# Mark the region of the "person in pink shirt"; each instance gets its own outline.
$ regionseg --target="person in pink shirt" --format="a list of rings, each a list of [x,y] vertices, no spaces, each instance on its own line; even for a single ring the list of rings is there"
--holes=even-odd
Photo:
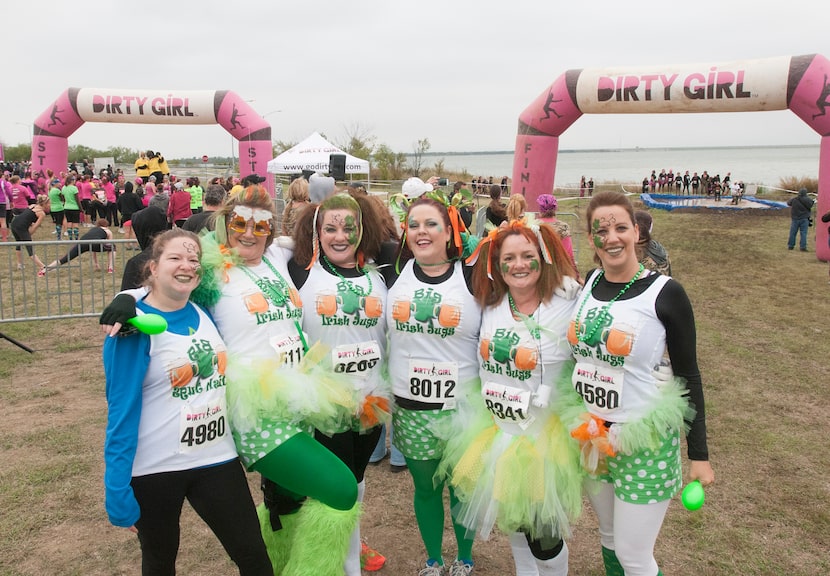
[[[11,213],[11,186],[9,182],[10,173],[5,171],[0,179],[0,241],[6,242],[8,238],[8,226]]]
[[[157,194],[156,177],[152,175],[149,176],[145,185],[144,195],[142,199],[144,206],[147,207],[151,199]]]
[[[114,184],[108,176],[101,176],[101,186],[104,190],[105,196],[107,202],[106,207],[106,217],[110,226],[120,226],[117,207],[117,198]]]
[[[170,195],[170,199],[167,212],[169,221],[173,223],[178,227],[182,227],[186,219],[192,215],[192,211],[190,207],[191,197],[189,193],[185,190],[183,182],[177,182],[174,186],[174,192]]]
[[[92,196],[92,184],[88,175],[84,175],[76,182],[76,186],[78,189],[78,200],[80,201],[81,217],[84,221],[83,226],[86,228],[91,227],[91,222],[95,221],[95,216],[91,202]]]
[[[29,207],[29,198],[32,193],[30,188],[23,184],[19,176],[15,175],[10,178],[11,205],[13,216],[21,215],[20,214]]]

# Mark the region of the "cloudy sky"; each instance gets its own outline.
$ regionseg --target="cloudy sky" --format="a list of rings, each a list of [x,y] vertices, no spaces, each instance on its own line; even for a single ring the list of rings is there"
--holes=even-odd
[[[0,141],[12,146],[29,140],[32,122],[68,87],[170,90],[233,90],[271,123],[274,140],[297,142],[316,130],[341,143],[351,131],[370,136],[399,152],[411,152],[419,139],[428,138],[434,151],[513,150],[519,114],[567,69],[633,67],[712,63],[817,53],[830,57],[828,10],[823,0],[756,1],[702,0],[683,2],[645,0],[574,2],[551,0],[425,0],[407,3],[391,0],[218,1],[214,0],[172,0],[165,2],[137,2],[78,0],[10,0],[4,7],[3,44],[6,63],[0,110]],[[775,112],[653,115],[585,115],[560,138],[560,149],[748,145],[818,144],[818,136],[790,111]],[[110,145],[159,150],[168,158],[231,154],[232,138],[219,126],[159,126],[86,123],[69,140],[100,149]]]

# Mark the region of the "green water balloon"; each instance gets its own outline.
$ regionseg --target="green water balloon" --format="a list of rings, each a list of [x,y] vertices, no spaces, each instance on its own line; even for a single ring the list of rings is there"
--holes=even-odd
[[[686,485],[681,494],[681,500],[685,509],[692,511],[700,509],[703,505],[705,501],[705,495],[703,487],[698,480],[695,480]]]
[[[159,334],[167,330],[168,325],[166,320],[162,315],[150,313],[133,317],[127,322],[138,330],[146,334],[151,335]]]

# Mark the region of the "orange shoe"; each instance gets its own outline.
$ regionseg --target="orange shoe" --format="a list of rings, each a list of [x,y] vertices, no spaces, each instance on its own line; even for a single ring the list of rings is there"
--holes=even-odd
[[[378,571],[384,566],[386,558],[378,552],[368,547],[365,543],[361,543],[361,551],[360,556],[361,568],[367,571]]]

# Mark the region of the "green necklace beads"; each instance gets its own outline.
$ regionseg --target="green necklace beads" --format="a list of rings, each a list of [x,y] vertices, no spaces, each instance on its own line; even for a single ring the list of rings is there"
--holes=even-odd
[[[512,312],[515,317],[521,319],[535,340],[539,340],[541,335],[541,327],[532,315],[527,315],[519,311],[512,296],[508,290],[507,297]]]
[[[355,269],[360,272],[366,277],[368,284],[366,291],[360,286],[358,286],[345,278],[328,259],[323,253],[321,260],[323,260],[332,273],[336,275],[347,288],[350,291],[357,296],[364,296],[372,293],[372,283],[371,276],[365,270],[361,270],[357,265]]]
[[[576,316],[577,339],[581,342],[586,343],[592,340],[593,336],[603,323],[612,304],[625,294],[627,291],[641,275],[644,269],[644,265],[640,264],[637,272],[629,282],[621,289],[619,293],[604,305],[596,318],[592,321],[590,330],[586,330],[584,334],[580,333],[581,318],[583,310],[594,289],[604,274],[604,270],[600,271],[582,302]]]

